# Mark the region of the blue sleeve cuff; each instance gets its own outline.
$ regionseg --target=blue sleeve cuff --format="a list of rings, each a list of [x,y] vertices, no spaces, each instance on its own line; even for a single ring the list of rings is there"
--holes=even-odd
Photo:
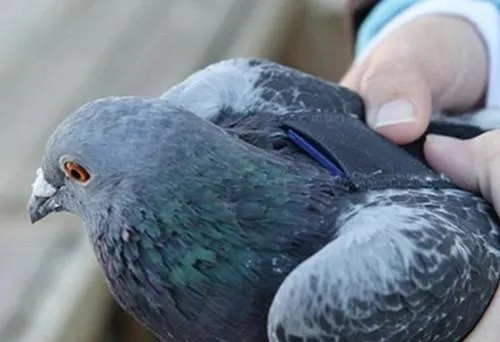
[[[382,0],[375,6],[360,26],[357,34],[355,46],[355,55],[358,56],[383,27],[394,18],[413,5],[424,0]],[[500,0],[470,0],[473,1],[485,1],[494,5],[500,10]],[[452,1],[449,6],[453,6]]]

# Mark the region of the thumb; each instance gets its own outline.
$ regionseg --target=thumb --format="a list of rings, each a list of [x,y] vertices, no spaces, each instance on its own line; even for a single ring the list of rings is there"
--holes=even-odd
[[[423,134],[429,124],[432,107],[432,101],[431,90],[421,71],[416,68],[415,64],[406,58],[399,59],[396,54],[391,54],[391,56],[375,64],[370,63],[361,78],[358,88],[365,100],[367,124],[384,136],[400,144],[407,143],[415,140]]]
[[[395,30],[380,41],[366,57],[353,65],[340,83],[358,92],[365,100],[367,124],[384,136],[398,144],[404,144],[414,141],[423,134],[429,123],[432,109],[441,110],[463,111],[471,108],[478,103],[483,94],[486,83],[486,52],[481,40],[471,24],[459,18],[432,15],[414,19]]]
[[[467,140],[461,140],[449,137],[433,135],[429,135],[424,146],[424,153],[429,164],[438,171],[443,173],[449,177],[458,185],[468,190],[480,193],[495,206],[496,211],[500,213],[500,177],[494,177],[500,173],[500,130],[485,133],[473,139]]]

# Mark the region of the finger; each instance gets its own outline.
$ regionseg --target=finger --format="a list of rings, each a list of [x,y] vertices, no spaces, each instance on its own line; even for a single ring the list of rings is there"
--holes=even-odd
[[[427,160],[434,169],[447,175],[457,184],[468,190],[479,192],[495,206],[497,212],[500,212],[500,179],[497,174],[500,174],[500,130],[485,133],[473,139],[467,140],[461,140],[453,138],[440,136],[428,136],[424,148],[424,152]]]
[[[426,129],[430,119],[432,109],[437,110],[445,109],[453,111],[462,111],[471,108],[478,103],[484,93],[486,81],[486,58],[484,46],[472,25],[465,21],[454,17],[428,16],[409,22],[392,33],[370,52],[366,59],[355,64],[340,83],[360,93],[365,102],[367,113],[367,124],[394,142],[401,144],[411,142],[420,136]],[[428,33],[431,27],[435,28],[436,34],[429,38]],[[431,52],[440,50],[439,56]]]
[[[388,54],[386,58],[380,61],[371,61],[359,81],[359,90],[365,100],[367,124],[374,129],[395,143],[402,144],[413,141],[423,134],[430,120],[432,102],[430,88],[421,72],[409,58],[399,58],[397,54]]]
[[[408,143],[418,138],[425,130],[429,122],[432,104],[429,87],[421,73],[415,68],[415,64],[406,58],[402,58],[397,54],[388,54],[394,57],[381,61],[376,60],[353,66],[340,82],[344,86],[360,93],[364,99],[367,119],[367,124],[389,139],[399,144]]]

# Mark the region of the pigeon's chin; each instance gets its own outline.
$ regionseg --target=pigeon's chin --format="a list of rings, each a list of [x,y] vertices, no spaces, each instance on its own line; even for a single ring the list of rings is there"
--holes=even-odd
[[[52,213],[62,211],[63,209],[61,205],[59,204],[51,197],[40,196],[32,195],[29,200],[28,205],[28,212],[30,219],[31,223],[33,224],[39,221],[47,216]]]

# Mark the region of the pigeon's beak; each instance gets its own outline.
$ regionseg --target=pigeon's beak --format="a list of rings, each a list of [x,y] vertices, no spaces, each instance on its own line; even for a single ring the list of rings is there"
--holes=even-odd
[[[29,200],[28,205],[28,211],[31,223],[33,224],[42,219],[48,215],[53,212],[59,211],[62,209],[53,196],[57,193],[57,189],[55,188],[45,180],[43,172],[40,168],[37,171],[37,177],[33,185],[33,191]]]
[[[55,210],[54,206],[50,204],[50,197],[44,197],[32,195],[28,203],[28,211],[31,223],[33,224],[42,219],[48,215]]]

